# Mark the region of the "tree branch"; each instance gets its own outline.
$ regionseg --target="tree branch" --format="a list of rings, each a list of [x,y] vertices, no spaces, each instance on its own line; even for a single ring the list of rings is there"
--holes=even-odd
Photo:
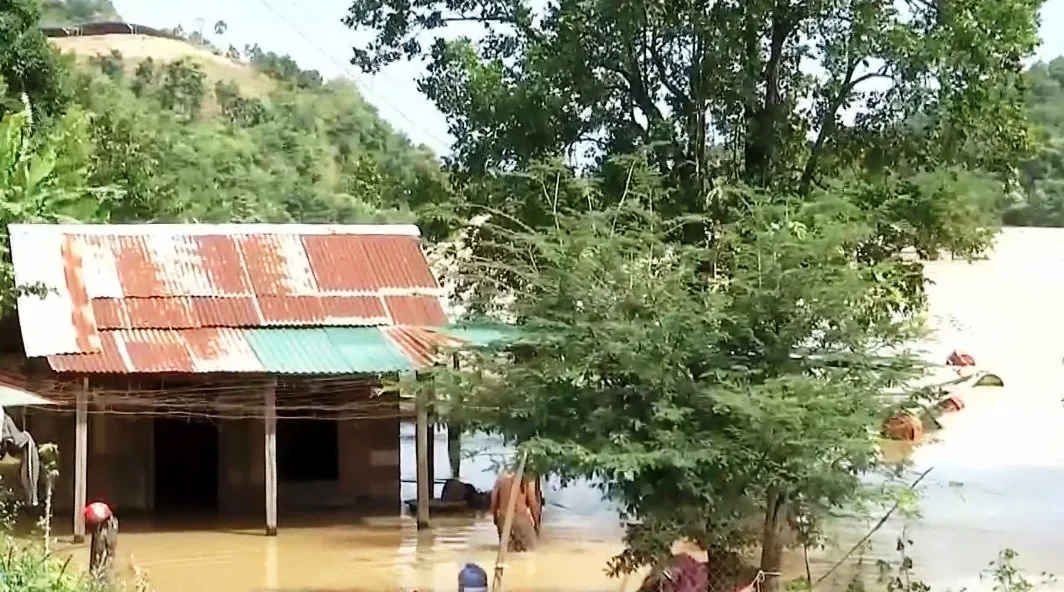
[[[852,77],[860,60],[853,60],[847,70],[840,91],[823,115],[819,131],[804,169],[799,185],[801,194],[808,192],[825,145],[828,138],[833,135],[837,127],[837,113],[848,97],[858,85],[866,81],[880,77],[892,78],[886,74],[888,66],[884,66],[876,72],[870,72],[856,78]]]

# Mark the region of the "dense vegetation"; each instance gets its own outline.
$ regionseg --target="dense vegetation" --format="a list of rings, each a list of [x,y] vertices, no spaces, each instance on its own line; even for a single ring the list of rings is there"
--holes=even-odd
[[[536,471],[596,479],[629,520],[626,551],[614,560],[614,571],[629,571],[663,556],[676,538],[688,538],[710,552],[756,549],[768,592],[783,589],[780,573],[787,543],[817,539],[825,517],[864,498],[864,474],[883,467],[874,430],[898,402],[886,392],[922,370],[905,348],[919,331],[924,299],[922,263],[909,254],[977,256],[987,248],[1031,151],[1024,65],[1037,46],[1039,0],[966,0],[881,2],[866,0],[721,0],[713,3],[562,0],[545,5],[527,0],[354,0],[345,22],[368,41],[354,48],[353,62],[369,73],[398,60],[427,60],[420,88],[446,116],[456,143],[447,164],[456,199],[446,204],[459,220],[484,211],[493,215],[472,240],[465,281],[481,311],[515,318],[522,326],[518,345],[471,352],[464,370],[440,370],[435,391],[455,415],[500,433],[527,453]],[[484,24],[486,34],[475,39],[443,34],[449,22]]]
[[[121,17],[110,0],[41,0],[41,24],[45,26],[69,26],[89,23],[121,21]]]
[[[41,8],[32,0],[7,0],[0,9],[18,17],[15,28],[2,29],[0,71],[7,83],[5,111],[21,110],[20,93],[25,92],[42,120],[73,110],[85,112],[89,185],[115,189],[106,215],[113,221],[191,221],[346,222],[385,218],[411,219],[410,209],[443,193],[445,180],[432,153],[412,145],[379,117],[375,111],[347,81],[324,81],[317,72],[300,70],[291,59],[252,46],[240,53],[231,48],[227,59],[241,60],[266,86],[247,90],[231,79],[214,77],[209,61],[184,58],[171,62],[126,60],[118,53],[90,58],[54,57],[38,28]],[[52,0],[44,5],[44,17],[61,25],[117,17],[108,0]]]
[[[1038,124],[1039,142],[1037,152],[1021,166],[1021,176],[1023,199],[1006,210],[1003,219],[1008,225],[1064,227],[1064,58],[1057,58],[1047,63],[1038,63],[1029,70],[1031,117]]]
[[[395,134],[354,90],[257,47],[223,52],[269,79],[268,88],[255,90],[213,77],[199,60],[126,62],[118,53],[82,61],[54,56],[38,31],[41,7],[32,0],[0,0],[0,73],[3,77],[0,184],[3,220],[172,221],[344,221],[418,216],[452,230],[478,213],[492,216],[474,235],[463,274],[476,311],[513,316],[524,327],[517,352],[471,351],[469,371],[441,371],[436,385],[443,412],[504,435],[523,448],[538,471],[597,478],[634,524],[613,567],[621,572],[655,560],[681,535],[713,550],[760,549],[762,571],[777,575],[794,517],[804,517],[800,539],[817,539],[822,517],[861,498],[864,473],[882,468],[872,428],[898,404],[882,393],[922,370],[904,347],[917,334],[924,301],[921,263],[908,254],[976,256],[988,246],[1003,209],[1019,187],[1029,200],[1008,210],[1038,219],[1035,197],[1049,201],[1057,168],[1051,151],[1032,152],[1023,64],[1037,45],[1038,0],[957,0],[893,3],[864,0],[721,0],[710,5],[612,0],[596,3],[560,0],[538,15],[522,0],[356,0],[345,22],[376,37],[355,50],[354,62],[369,72],[398,59],[428,59],[429,67],[419,86],[447,117],[457,144],[443,165]],[[490,25],[481,40],[427,37],[456,19]],[[15,290],[4,258],[2,301],[9,310]],[[1052,94],[1050,64],[1039,92]],[[769,576],[763,589],[780,590],[780,577]],[[89,2],[81,12],[106,9]]]

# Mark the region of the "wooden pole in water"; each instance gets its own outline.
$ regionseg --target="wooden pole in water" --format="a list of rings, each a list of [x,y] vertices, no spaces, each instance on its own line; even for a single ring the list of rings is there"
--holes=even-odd
[[[265,496],[266,536],[277,536],[277,477],[276,434],[277,421],[276,412],[276,380],[272,380],[266,385],[264,410],[265,436]]]
[[[448,455],[451,473],[451,477],[455,479],[460,479],[461,453],[462,429],[462,425],[460,421],[452,419],[447,422],[447,437]],[[454,353],[452,356],[452,364],[455,371],[460,369],[458,354]]]
[[[504,574],[506,557],[508,552],[509,541],[511,534],[518,495],[522,492],[522,486],[527,457],[527,451],[521,457],[514,479],[512,483],[502,530],[500,538],[500,544],[494,569],[494,575],[491,592],[500,592]]]
[[[424,385],[418,384],[415,401],[416,411],[416,470],[417,492],[417,528],[420,530],[429,528],[429,510],[431,494],[431,486],[429,473],[428,450],[429,427],[428,416],[428,392]],[[421,382],[423,375],[416,374],[417,382]]]
[[[82,387],[77,393],[76,400],[75,467],[74,476],[74,534],[73,539],[75,543],[82,543],[85,539],[85,520],[83,512],[87,502],[87,464],[88,430],[87,413],[89,389],[89,379],[84,377]]]

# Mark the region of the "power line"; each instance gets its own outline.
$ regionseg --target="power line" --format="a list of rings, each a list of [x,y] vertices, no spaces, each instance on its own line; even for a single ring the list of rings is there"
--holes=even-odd
[[[323,56],[339,68],[344,77],[355,85],[361,92],[374,97],[375,94],[350,73],[349,64],[339,61],[314,41],[280,11],[267,0],[258,0],[279,18],[300,37],[314,48]],[[413,127],[420,130],[442,146],[450,146],[451,142],[440,138],[428,128],[416,122],[400,109],[382,102],[398,114]]]

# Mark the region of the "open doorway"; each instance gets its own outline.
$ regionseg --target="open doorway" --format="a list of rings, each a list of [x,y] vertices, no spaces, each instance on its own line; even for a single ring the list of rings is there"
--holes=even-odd
[[[278,481],[286,483],[334,481],[339,480],[339,432],[337,422],[333,419],[312,417],[310,413],[304,410],[292,410],[286,412],[291,416],[279,420],[277,426],[277,457]]]
[[[206,418],[179,418],[162,417],[154,419],[154,508],[159,513],[216,511],[218,507],[218,478],[219,434],[217,424]]]

